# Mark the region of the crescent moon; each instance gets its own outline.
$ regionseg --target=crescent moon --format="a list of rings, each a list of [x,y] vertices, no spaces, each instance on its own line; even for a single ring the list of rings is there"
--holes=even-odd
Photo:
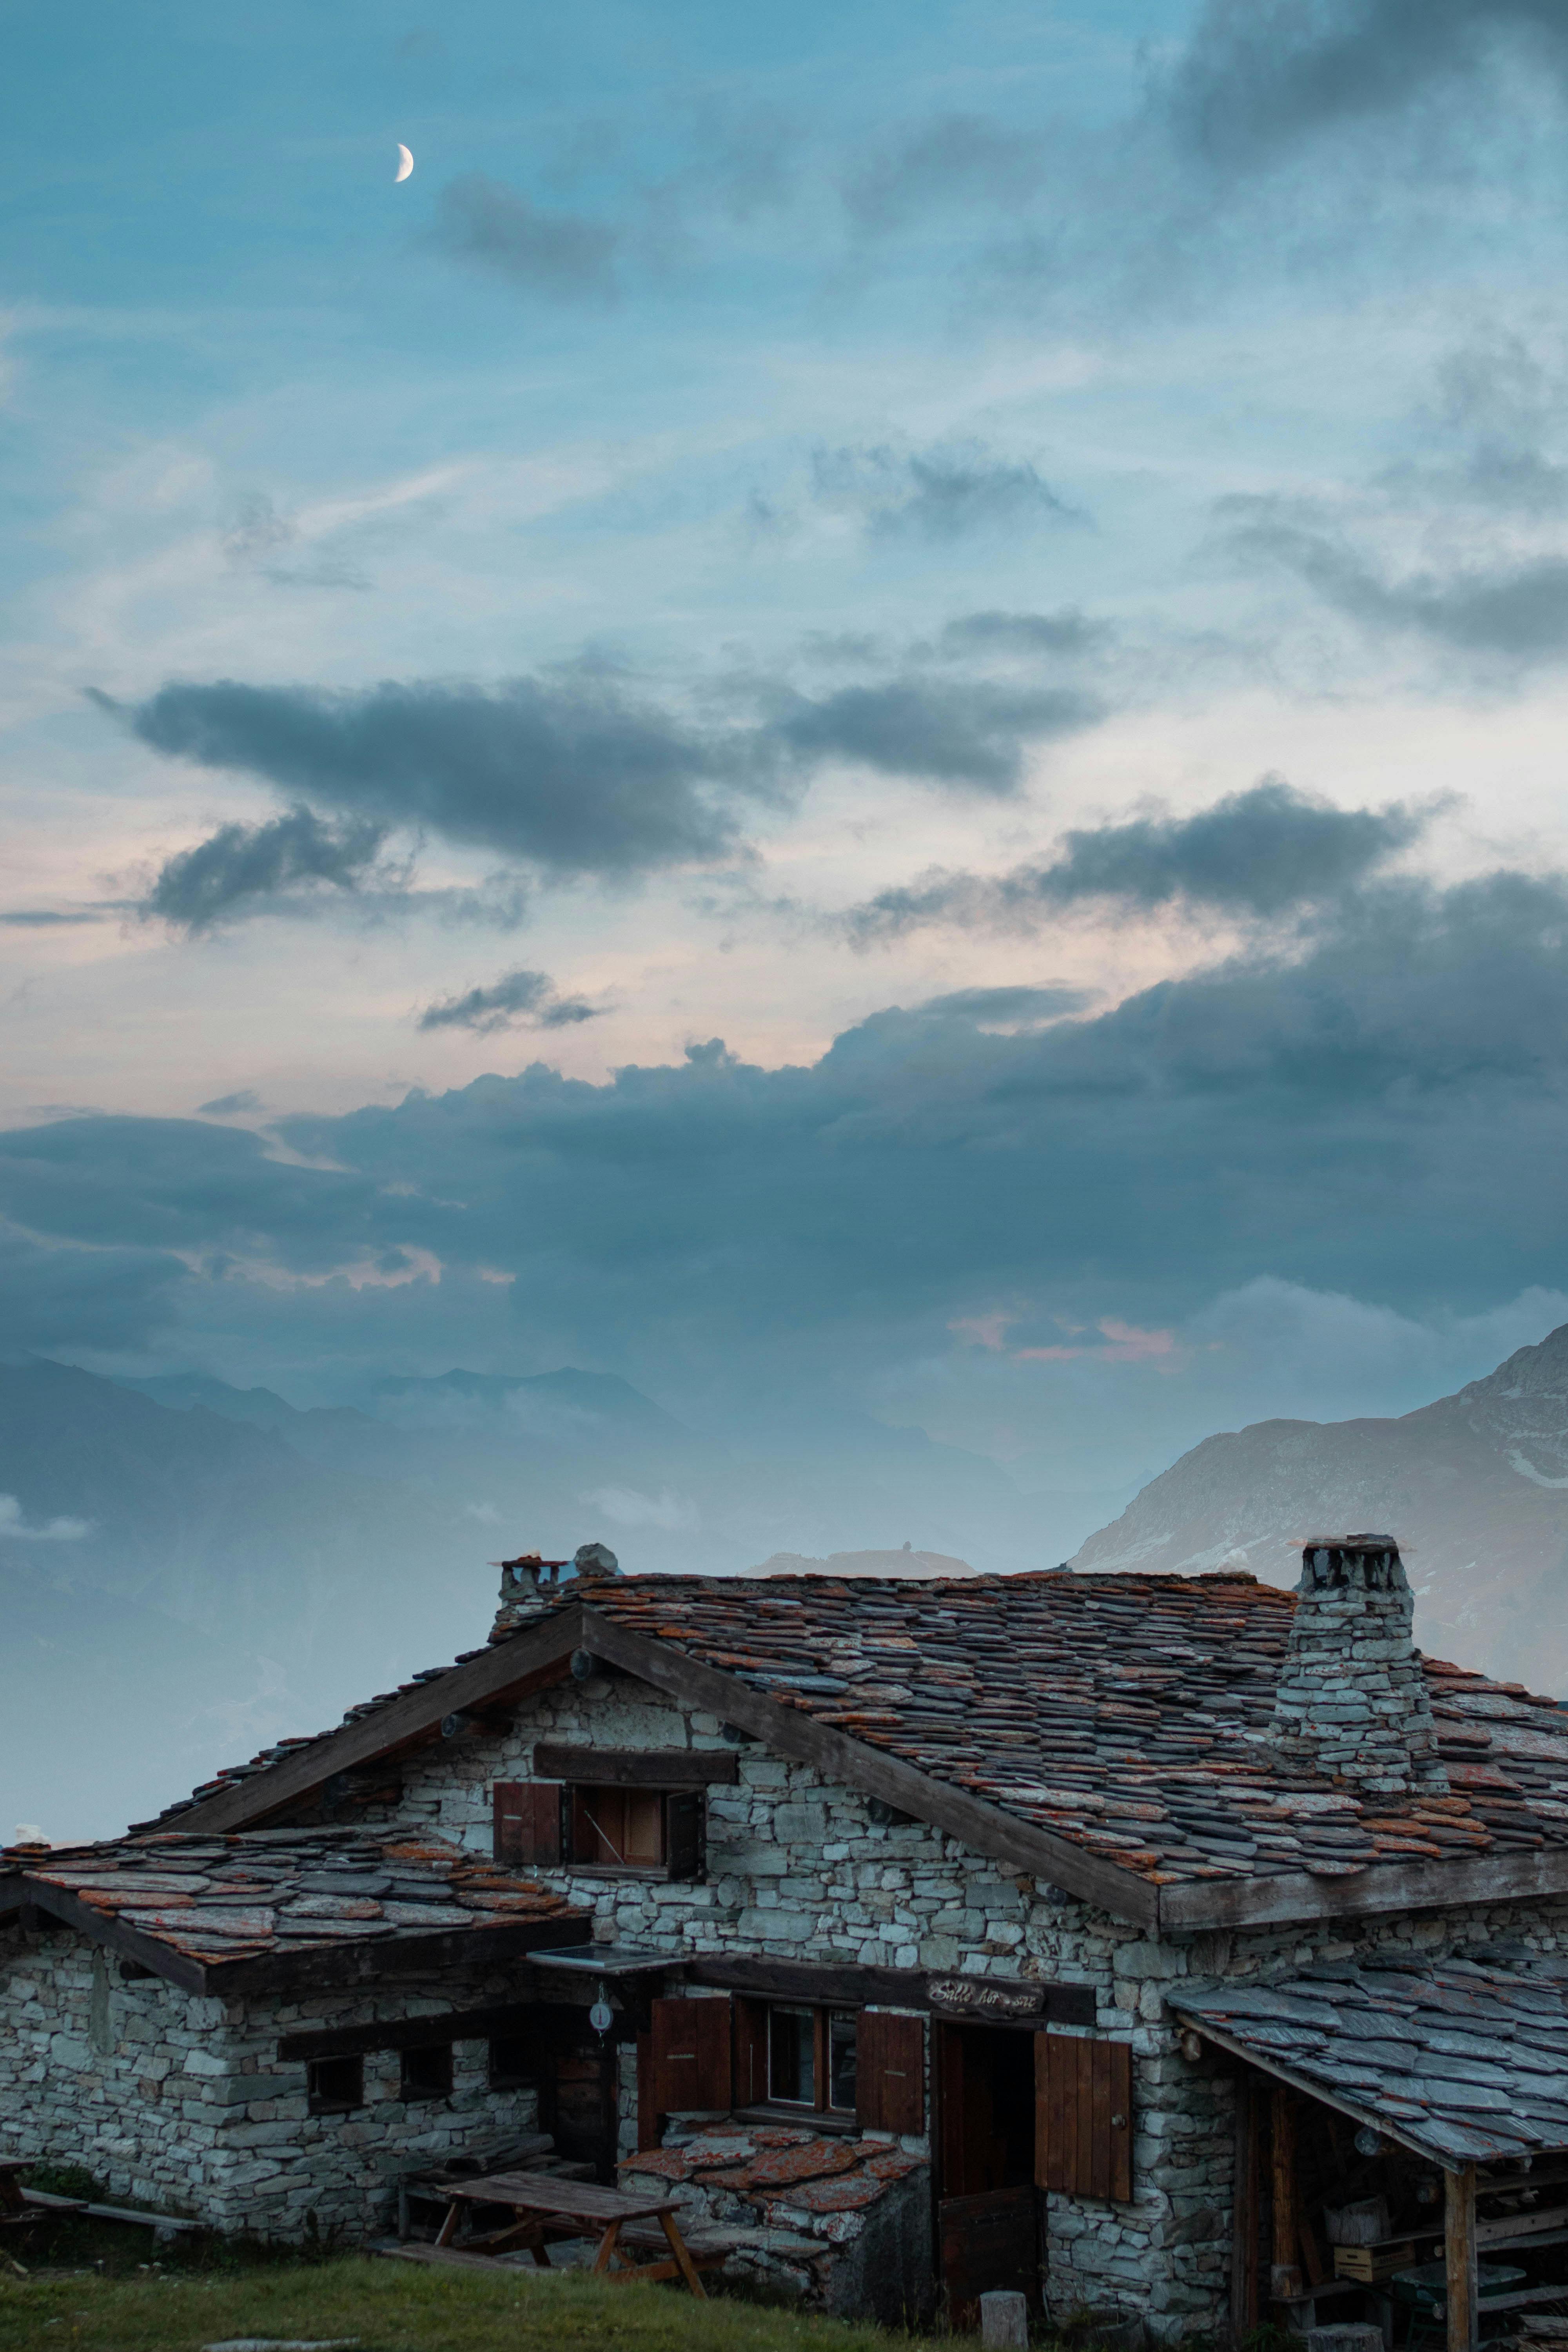
[[[397,146],[398,163],[395,177],[395,184],[403,182],[412,173],[414,167],[414,158],[409,149],[399,142]]]

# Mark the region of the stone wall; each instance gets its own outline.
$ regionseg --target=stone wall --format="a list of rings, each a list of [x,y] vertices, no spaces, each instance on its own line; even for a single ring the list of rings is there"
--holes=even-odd
[[[110,2192],[209,2221],[217,2229],[299,2241],[312,2214],[317,2231],[356,2240],[387,2224],[400,2176],[463,2151],[481,2151],[536,2125],[534,2092],[489,2090],[487,2043],[457,2042],[451,2098],[403,2103],[396,2052],[366,2053],[363,2105],[342,2114],[310,2114],[304,2063],[279,2063],[276,2049],[281,2033],[426,2015],[520,1998],[515,1979],[504,1977],[354,1996],[324,1994],[240,2003],[192,1996],[155,1977],[121,1981],[114,1959],[73,1930],[43,1925],[37,1932],[0,1931],[0,2153],[85,2166]]]

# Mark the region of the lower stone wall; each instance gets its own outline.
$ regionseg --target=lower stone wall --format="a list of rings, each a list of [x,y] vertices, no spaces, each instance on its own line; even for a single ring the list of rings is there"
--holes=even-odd
[[[451,2097],[404,2102],[396,2052],[366,2053],[363,2105],[343,2113],[310,2114],[304,2064],[278,2062],[280,2034],[398,2020],[520,1999],[515,1983],[502,1976],[354,1995],[333,1993],[240,2003],[192,1996],[155,1977],[121,1981],[114,1959],[70,1929],[0,1933],[0,2153],[86,2167],[110,2192],[205,2221],[219,2230],[298,2242],[313,2229],[354,2242],[388,2225],[400,2177],[461,2153],[479,2154],[537,2125],[537,2095],[531,2090],[490,2091],[485,2042],[456,2042]]]

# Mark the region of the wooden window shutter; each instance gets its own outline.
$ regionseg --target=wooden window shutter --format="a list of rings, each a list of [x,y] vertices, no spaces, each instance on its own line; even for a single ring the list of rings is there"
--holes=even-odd
[[[1131,2048],[1126,2043],[1041,2032],[1034,2035],[1036,2079],[1036,2175],[1037,2186],[1069,2195],[1110,2201],[1131,2201],[1132,2195]]]
[[[649,2056],[655,2108],[660,2116],[685,2111],[730,2112],[731,2104],[731,2007],[729,1999],[668,1998],[653,2000]]]
[[[704,1862],[704,1804],[701,1790],[672,1791],[665,1797],[666,1858],[668,1875],[673,1879],[694,1879],[701,1876]]]
[[[767,2004],[755,1999],[736,1998],[732,2006],[733,2105],[743,2108],[763,2103],[769,2095]]]
[[[518,1867],[559,1865],[562,1860],[561,1791],[559,1783],[533,1782],[496,1782],[493,1791],[494,1822],[494,1859],[500,1864]]]
[[[860,2127],[900,2134],[919,2134],[924,2129],[924,2026],[921,2018],[862,2009],[857,2021],[856,2113]]]

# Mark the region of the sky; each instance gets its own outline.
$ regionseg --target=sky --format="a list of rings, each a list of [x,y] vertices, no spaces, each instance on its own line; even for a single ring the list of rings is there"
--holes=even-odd
[[[1568,680],[1568,8],[1562,0],[1132,0],[721,8],[706,0],[230,5],[6,5],[8,198],[0,240],[0,469],[11,520],[0,562],[0,1318],[8,1344],[112,1373],[196,1370],[317,1404],[356,1400],[388,1374],[612,1370],[705,1426],[762,1431],[863,1413],[978,1451],[1053,1493],[1137,1484],[1216,1427],[1412,1409],[1567,1320],[1568,852],[1561,777]]]

